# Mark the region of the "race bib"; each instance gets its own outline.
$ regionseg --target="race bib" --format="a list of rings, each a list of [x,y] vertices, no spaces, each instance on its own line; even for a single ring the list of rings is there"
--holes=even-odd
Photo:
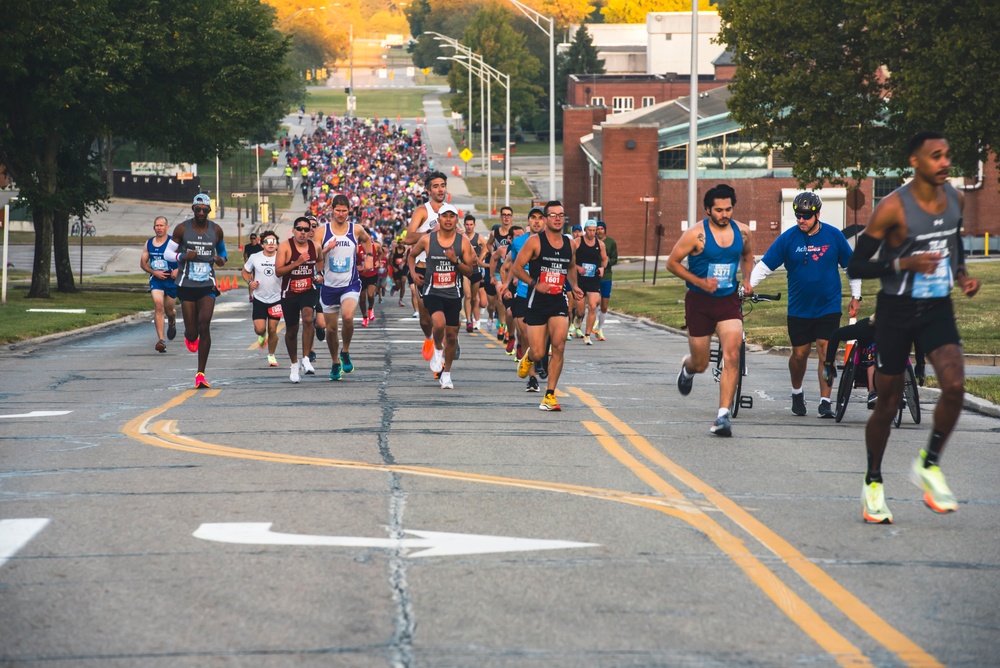
[[[211,276],[211,264],[207,262],[192,262],[188,264],[188,276],[193,281],[207,281]]]
[[[281,318],[283,315],[282,305],[279,303],[269,307],[267,311],[270,316],[274,318]]]
[[[455,286],[456,274],[455,272],[434,272],[432,278],[432,288],[451,288]]]
[[[168,264],[166,260],[161,257],[156,258],[152,258],[150,264],[151,268],[155,271],[168,271]]]
[[[914,275],[912,298],[938,298],[948,296],[953,283],[949,258],[942,258],[933,274],[929,275],[918,273]]]
[[[561,292],[565,283],[565,274],[556,272],[542,271],[539,278],[539,283],[543,284],[547,287],[542,292],[546,294]]]
[[[331,257],[329,261],[329,269],[335,273],[345,273],[351,270],[351,265],[350,258]]]
[[[729,289],[733,287],[733,279],[735,271],[735,264],[730,263],[724,264],[709,263],[707,278],[713,278],[718,280],[717,289]]]
[[[289,285],[290,291],[298,293],[308,291],[312,286],[312,282],[311,278],[294,278],[290,281]]]
[[[592,277],[596,276],[597,266],[596,264],[582,263],[580,267],[581,271],[581,275],[585,277]]]

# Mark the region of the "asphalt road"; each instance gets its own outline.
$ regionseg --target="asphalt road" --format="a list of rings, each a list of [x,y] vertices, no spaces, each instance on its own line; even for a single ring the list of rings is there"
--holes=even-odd
[[[177,338],[166,354],[155,353],[153,327],[145,320],[0,353],[0,665],[135,666],[794,666],[1000,666],[999,420],[966,412],[942,463],[961,504],[958,513],[939,517],[925,508],[906,471],[928,434],[931,403],[924,402],[925,422],[894,429],[884,469],[895,525],[868,526],[860,518],[865,411],[860,390],[842,424],[817,419],[811,386],[808,417],[790,415],[785,358],[753,353],[744,387],[755,405],[739,412],[730,440],[708,434],[718,392],[708,373],[697,378],[691,396],[680,397],[673,384],[685,339],[636,321],[617,318],[606,326],[607,343],[569,343],[561,413],[542,413],[493,337],[462,333],[453,391],[439,390],[419,352],[421,337],[409,310],[387,302],[374,326],[358,329],[352,351],[357,369],[338,384],[326,380],[330,354],[321,347],[318,374],[291,385],[282,348],[277,369],[267,369],[239,290],[219,300],[208,372],[212,390],[191,390],[196,361]]]

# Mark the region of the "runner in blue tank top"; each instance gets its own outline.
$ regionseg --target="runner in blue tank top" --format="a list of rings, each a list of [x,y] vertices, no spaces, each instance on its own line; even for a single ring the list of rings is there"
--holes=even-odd
[[[912,343],[919,340],[936,372],[941,394],[935,407],[930,441],[911,466],[911,480],[922,490],[925,504],[937,513],[953,512],[959,507],[939,467],[940,456],[960,414],[964,396],[964,359],[950,296],[953,282],[970,298],[978,292],[980,281],[968,276],[960,233],[964,197],[949,184],[951,154],[947,140],[936,132],[920,132],[909,141],[909,163],[915,172],[913,180],[884,198],[875,209],[870,222],[859,239],[847,271],[852,278],[880,278],[882,286],[877,303],[878,326],[875,334],[877,403],[865,430],[868,463],[862,495],[863,519],[870,523],[892,523],[892,515],[885,503],[881,465],[890,432],[893,414],[898,410],[904,387],[903,375]],[[879,251],[879,261],[870,259]]]
[[[176,322],[175,301],[178,294],[174,280],[178,269],[178,263],[167,261],[164,256],[169,240],[167,219],[159,215],[153,222],[154,236],[147,240],[140,261],[140,267],[150,275],[149,290],[154,303],[154,325],[158,339],[154,349],[161,353],[166,353],[164,324],[167,320],[166,339],[173,340],[176,335]]]
[[[703,201],[708,217],[683,232],[665,263],[668,270],[685,281],[689,289],[685,297],[685,308],[690,355],[685,356],[677,380],[678,389],[682,395],[688,395],[692,387],[694,374],[703,372],[709,364],[711,334],[716,333],[720,340],[724,362],[720,385],[719,414],[710,429],[711,433],[721,436],[731,436],[729,403],[735,392],[740,368],[739,358],[743,335],[741,306],[738,294],[737,270],[741,267],[746,294],[753,293],[748,281],[754,264],[750,229],[746,226],[731,219],[736,201],[736,193],[729,185],[719,184],[706,193]],[[686,269],[681,263],[686,257],[688,264]]]

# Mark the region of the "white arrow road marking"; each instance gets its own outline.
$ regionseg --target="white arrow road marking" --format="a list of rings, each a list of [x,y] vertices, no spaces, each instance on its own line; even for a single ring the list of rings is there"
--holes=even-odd
[[[205,540],[236,544],[363,547],[390,549],[421,550],[408,556],[414,558],[441,556],[596,547],[598,544],[563,541],[411,530],[404,531],[418,538],[390,539],[292,534],[272,532],[270,522],[248,523],[203,523],[192,536]]]
[[[70,413],[73,411],[31,411],[33,412],[18,414],[0,415],[0,419],[7,418],[20,418],[41,417],[62,416]]]
[[[45,517],[36,519],[18,519],[0,520],[0,567],[30,541],[51,521]]]

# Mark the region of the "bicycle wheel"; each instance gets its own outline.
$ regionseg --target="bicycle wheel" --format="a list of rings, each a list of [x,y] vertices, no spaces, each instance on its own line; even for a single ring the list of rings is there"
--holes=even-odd
[[[837,423],[841,422],[844,416],[853,391],[856,371],[856,366],[852,358],[846,362],[842,372],[837,394],[837,401],[835,413],[835,420]]]
[[[919,393],[918,386],[912,368],[908,365],[905,371],[904,397],[906,401],[911,416],[915,424],[920,424],[921,416]]]
[[[741,345],[737,375],[737,382],[734,396],[731,403],[730,410],[731,415],[734,419],[739,412],[743,377],[746,372],[746,345],[744,340]]]
[[[96,227],[92,225],[88,225],[86,228],[86,236],[96,236]]]

